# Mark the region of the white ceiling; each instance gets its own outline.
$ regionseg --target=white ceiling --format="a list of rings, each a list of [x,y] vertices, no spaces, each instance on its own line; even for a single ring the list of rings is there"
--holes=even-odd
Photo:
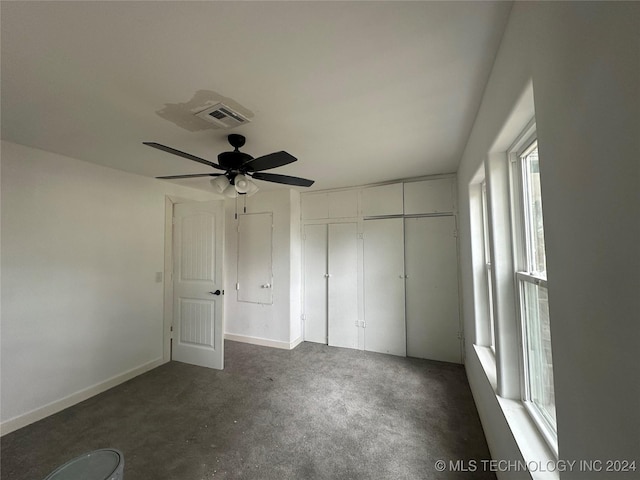
[[[208,167],[142,145],[143,141],[155,141],[216,162],[218,152],[231,150],[225,135],[239,132],[248,138],[242,151],[257,156],[284,149],[300,160],[269,172],[315,179],[314,189],[342,187],[455,171],[476,113],[512,4],[501,2],[3,2],[1,8],[2,139],[147,176],[206,173]],[[231,130],[206,128],[209,124],[192,116],[191,110],[221,98],[253,115],[251,123]],[[209,190],[208,180],[190,179],[176,182]]]

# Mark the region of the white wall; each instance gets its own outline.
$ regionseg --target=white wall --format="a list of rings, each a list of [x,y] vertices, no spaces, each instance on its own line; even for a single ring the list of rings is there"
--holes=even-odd
[[[225,335],[228,339],[253,343],[281,348],[292,348],[301,341],[300,318],[301,313],[300,298],[301,283],[299,194],[293,190],[283,189],[264,192],[260,191],[247,199],[247,213],[273,213],[273,280],[272,284],[273,304],[259,304],[238,301],[235,286],[237,279],[237,256],[238,238],[235,200],[227,200],[226,204],[225,313]],[[241,198],[238,202],[238,212],[243,213],[244,202]]]
[[[204,192],[110,169],[43,151],[2,141],[1,221],[2,225],[1,414],[3,434],[43,417],[163,362],[163,284],[155,282],[155,273],[164,271],[165,195],[200,201],[217,198]]]
[[[467,371],[493,458],[515,459],[521,455],[509,431],[490,382],[485,375],[473,346],[475,339],[468,184],[489,153],[503,151],[532,114],[530,101],[521,97],[532,81],[540,153],[558,430],[559,455],[561,459],[636,460],[640,467],[640,371],[638,359],[640,319],[640,231],[640,74],[639,47],[640,3],[522,2],[515,5],[458,172]],[[560,473],[561,479],[614,478],[637,478],[637,473],[591,473],[577,471]],[[513,474],[501,478],[526,478]]]

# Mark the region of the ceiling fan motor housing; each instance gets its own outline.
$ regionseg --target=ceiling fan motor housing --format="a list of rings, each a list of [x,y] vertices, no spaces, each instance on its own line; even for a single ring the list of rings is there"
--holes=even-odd
[[[224,168],[234,170],[240,170],[243,164],[254,159],[251,155],[239,151],[239,148],[245,145],[246,139],[243,135],[237,134],[229,134],[227,138],[229,143],[234,147],[234,151],[228,152],[223,152],[218,155],[218,164]],[[252,170],[244,168],[247,171]]]
[[[237,151],[230,152],[223,152],[218,155],[218,161],[219,165],[225,169],[238,170],[245,163],[253,159],[251,155],[241,152]]]

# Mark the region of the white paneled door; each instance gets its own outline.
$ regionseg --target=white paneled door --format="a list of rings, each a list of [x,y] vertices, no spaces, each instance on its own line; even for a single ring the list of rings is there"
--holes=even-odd
[[[358,232],[356,223],[328,224],[328,344],[332,346],[358,349],[358,293],[357,289],[358,275]]]
[[[384,218],[386,219],[364,220],[364,312],[366,324],[364,346],[365,350],[402,356],[406,356],[405,303],[404,250],[404,231],[402,218]]]
[[[305,321],[304,337],[306,341],[328,344],[332,346],[358,349],[358,232],[357,223],[335,223],[337,224],[305,225],[304,230],[304,303]]]
[[[224,210],[222,201],[176,204],[174,208],[174,226],[173,319],[173,333],[172,356],[173,360],[222,370],[224,357],[223,346],[223,264]]]
[[[461,349],[459,312],[456,230],[455,219],[453,216],[405,218],[406,293],[407,356],[458,363],[461,363]]]
[[[328,336],[327,317],[327,225],[304,225],[304,340],[306,341],[326,344]]]

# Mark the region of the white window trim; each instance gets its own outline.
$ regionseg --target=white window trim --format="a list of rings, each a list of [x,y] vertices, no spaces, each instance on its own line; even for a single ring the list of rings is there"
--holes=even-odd
[[[528,224],[527,217],[522,198],[522,192],[524,179],[522,171],[520,158],[528,151],[537,140],[535,119],[533,119],[510,147],[509,152],[510,173],[511,185],[510,194],[512,222],[512,241],[515,271],[514,276],[517,312],[519,363],[521,378],[520,384],[522,403],[537,429],[556,457],[558,457],[558,450],[557,433],[538,409],[530,400],[529,384],[526,351],[524,347],[524,320],[522,316],[524,296],[522,290],[523,283],[528,283],[547,288],[547,279],[538,274],[534,274],[528,271],[527,234]]]
[[[492,261],[490,253],[491,249],[491,227],[489,223],[489,211],[490,207],[488,202],[487,183],[485,177],[480,184],[481,192],[482,225],[483,231],[483,251],[484,277],[486,284],[486,297],[487,305],[486,320],[488,324],[489,342],[488,346],[495,356],[496,350],[496,336],[494,304],[495,289],[492,278]]]

